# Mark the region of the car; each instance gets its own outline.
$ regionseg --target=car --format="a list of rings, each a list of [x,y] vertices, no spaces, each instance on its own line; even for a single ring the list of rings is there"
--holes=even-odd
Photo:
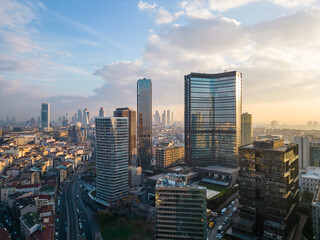
[[[223,208],[221,211],[222,216],[223,215],[227,212],[227,208]]]
[[[235,201],[232,201],[230,205],[233,206],[235,203]]]
[[[228,222],[229,218],[227,216],[224,221]]]
[[[229,217],[232,217],[233,215],[232,211],[229,215]]]
[[[235,213],[237,209],[237,207],[234,207],[233,209],[233,213]]]

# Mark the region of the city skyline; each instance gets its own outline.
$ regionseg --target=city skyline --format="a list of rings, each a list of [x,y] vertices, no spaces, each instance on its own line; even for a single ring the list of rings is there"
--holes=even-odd
[[[0,57],[1,66],[0,73],[0,101],[6,103],[1,107],[0,119],[6,119],[7,115],[16,117],[16,121],[24,121],[39,116],[39,102],[50,102],[52,120],[56,120],[67,112],[71,113],[79,109],[88,108],[92,116],[97,116],[100,106],[106,107],[108,117],[116,107],[127,106],[137,109],[134,104],[136,79],[145,77],[153,80],[154,90],[154,109],[161,111],[170,109],[175,113],[175,120],[183,120],[183,76],[191,72],[207,72],[211,73],[235,70],[243,73],[243,112],[250,112],[254,117],[256,123],[268,123],[275,119],[280,122],[303,124],[310,120],[320,121],[320,109],[314,108],[315,104],[320,101],[318,94],[320,86],[317,82],[319,55],[318,43],[320,39],[319,26],[320,11],[318,1],[243,1],[235,3],[227,1],[212,1],[144,1],[102,2],[74,4],[73,1],[61,3],[9,1],[1,1],[0,6],[2,13],[0,27],[3,51]],[[115,22],[112,26],[105,27],[107,22]]]

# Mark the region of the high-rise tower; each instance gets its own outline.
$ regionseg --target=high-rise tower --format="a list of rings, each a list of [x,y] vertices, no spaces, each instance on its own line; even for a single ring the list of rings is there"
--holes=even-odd
[[[120,199],[128,194],[128,138],[128,118],[114,118],[98,117],[95,119],[96,131],[96,151],[97,173],[97,198],[110,204],[115,204]]]
[[[232,72],[227,72],[215,74],[193,73],[185,76],[185,138],[186,164],[193,166],[220,165],[230,167],[238,167],[237,159],[238,149],[241,142],[241,124],[242,102],[242,74],[233,70]]]
[[[138,122],[137,120],[138,128],[138,156],[141,163],[142,169],[146,169],[150,168],[151,164],[152,152],[152,84],[151,79],[144,79],[146,78],[137,80],[137,111],[138,117],[137,115]]]
[[[48,103],[42,103],[41,112],[41,125],[43,130],[48,130],[50,127],[50,104]]]
[[[252,143],[253,139],[252,119],[252,115],[248,113],[243,113],[241,116],[241,145],[244,145]]]
[[[128,119],[128,124],[129,142],[128,141],[129,148],[129,165],[137,166],[137,132],[136,115],[136,111],[135,111],[130,108],[126,107],[124,108],[116,108],[116,109],[113,114],[114,117],[127,117]]]

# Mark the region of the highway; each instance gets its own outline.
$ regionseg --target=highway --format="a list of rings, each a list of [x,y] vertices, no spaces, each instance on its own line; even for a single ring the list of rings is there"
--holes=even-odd
[[[77,172],[71,177],[70,182],[65,181],[65,185],[62,191],[60,202],[59,221],[58,226],[59,232],[58,239],[77,240],[84,240],[82,239],[94,240],[96,232],[99,232],[98,227],[96,222],[93,216],[93,213],[89,207],[83,202],[82,197],[80,186],[78,181],[82,171],[81,172]]]

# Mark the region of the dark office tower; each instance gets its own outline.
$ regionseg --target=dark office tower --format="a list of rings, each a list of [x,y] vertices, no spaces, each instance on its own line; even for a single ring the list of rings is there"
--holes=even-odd
[[[143,169],[149,169],[151,165],[152,153],[152,83],[150,79],[144,79],[146,78],[137,80],[137,111],[138,117],[137,115],[138,123],[137,121],[138,127],[138,154],[139,160]]]
[[[98,117],[95,119],[96,131],[96,152],[97,174],[97,198],[112,205],[117,203],[118,200],[128,195],[128,122],[128,118],[114,118]]]
[[[164,110],[162,114],[162,126],[165,126],[166,124],[166,111]]]
[[[253,135],[252,120],[252,115],[248,113],[243,113],[241,116],[241,145],[244,145],[252,143],[253,139]]]
[[[50,104],[48,103],[42,103],[41,112],[41,126],[43,130],[48,130],[50,127]]]
[[[283,139],[263,139],[250,144],[239,147],[239,165],[240,169],[239,176],[239,190],[240,198],[239,202],[240,210],[240,216],[235,219],[233,225],[232,234],[238,238],[243,239],[286,239],[295,224],[295,220],[294,216],[299,202],[299,178],[298,174],[299,170],[298,161],[298,146],[293,144],[289,145],[285,144]]]
[[[129,165],[137,166],[135,165],[137,165],[137,135],[136,137],[137,133],[136,115],[136,111],[135,111],[130,108],[127,107],[123,108],[116,108],[116,109],[113,114],[114,117],[127,117],[128,119],[129,143],[128,141],[129,147]]]
[[[105,117],[105,111],[103,107],[101,107],[99,111],[99,117]]]
[[[78,122],[82,122],[82,112],[79,108],[78,113],[78,121],[77,119]]]
[[[220,165],[230,167],[238,167],[237,160],[238,148],[241,142],[241,124],[242,102],[242,74],[237,71],[214,74],[192,73],[185,76],[185,139],[186,163],[191,166],[195,166]]]
[[[171,124],[170,119],[170,110],[167,110],[167,124],[170,125]]]

